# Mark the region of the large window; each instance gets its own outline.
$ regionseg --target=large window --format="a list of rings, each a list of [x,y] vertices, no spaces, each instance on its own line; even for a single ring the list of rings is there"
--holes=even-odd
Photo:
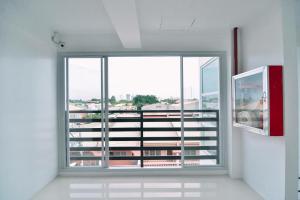
[[[117,57],[113,56],[105,57],[65,57],[66,130],[66,153],[67,167],[133,168],[176,168],[194,166],[220,166],[219,107],[219,70],[220,66],[219,57],[151,56],[139,57],[129,56]]]

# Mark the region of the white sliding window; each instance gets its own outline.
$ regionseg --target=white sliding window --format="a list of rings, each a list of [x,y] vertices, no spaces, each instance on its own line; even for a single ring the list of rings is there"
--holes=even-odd
[[[153,56],[109,56],[87,57],[65,57],[65,82],[65,131],[66,167],[127,168],[177,168],[198,166],[220,166],[220,162],[219,105],[220,97],[219,81],[220,57]]]

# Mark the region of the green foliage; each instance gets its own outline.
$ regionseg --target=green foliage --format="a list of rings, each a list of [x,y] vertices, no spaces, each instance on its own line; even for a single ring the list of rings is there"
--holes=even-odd
[[[140,109],[145,105],[154,104],[159,102],[157,97],[153,95],[137,95],[133,98],[133,102],[132,100],[134,106],[136,106],[138,110],[142,110]]]
[[[86,119],[100,119],[101,117],[101,113],[90,113],[88,114],[82,118]]]
[[[110,104],[114,105],[115,104],[117,103],[116,98],[115,96],[111,96],[111,98],[109,100]]]
[[[178,101],[175,99],[167,98],[169,99],[163,99],[162,102],[164,102],[168,104],[174,104]]]
[[[86,102],[81,99],[70,99],[69,101],[70,103],[74,103],[81,104]]]
[[[118,103],[121,104],[130,104],[131,102],[132,101],[124,100],[119,100]]]
[[[91,101],[96,102],[101,102],[101,100],[96,98],[92,98]]]

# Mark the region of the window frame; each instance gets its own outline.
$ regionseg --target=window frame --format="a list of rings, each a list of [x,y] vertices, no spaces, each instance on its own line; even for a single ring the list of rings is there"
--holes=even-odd
[[[227,91],[229,91],[227,85],[226,53],[222,51],[215,52],[96,52],[92,53],[74,52],[62,52],[58,53],[57,78],[57,101],[58,123],[58,143],[59,173],[61,174],[71,172],[94,172],[116,170],[111,168],[107,169],[99,167],[80,167],[72,168],[68,166],[68,144],[68,140],[66,132],[68,125],[67,121],[68,117],[66,112],[68,96],[67,98],[68,89],[66,86],[66,76],[67,72],[64,66],[68,63],[68,58],[101,58],[104,62],[104,68],[107,68],[107,57],[155,57],[176,56],[180,56],[180,82],[181,98],[183,98],[183,57],[219,57],[219,128],[220,136],[219,134],[220,164],[216,166],[195,166],[191,167],[182,165],[182,167],[177,169],[167,168],[149,169],[145,168],[121,169],[120,171],[125,171],[129,172],[133,170],[143,171],[141,172],[152,171],[185,171],[187,168],[189,171],[194,170],[208,171],[222,171],[223,173],[227,173],[228,166],[227,165],[227,143],[225,139],[227,138],[227,97]],[[104,76],[108,77],[107,71],[105,70]],[[220,101],[221,98],[226,100],[226,101]],[[103,87],[108,87],[106,82],[105,86]],[[104,79],[108,82],[108,78]],[[108,110],[104,111],[108,113]],[[107,89],[103,88],[107,91]]]

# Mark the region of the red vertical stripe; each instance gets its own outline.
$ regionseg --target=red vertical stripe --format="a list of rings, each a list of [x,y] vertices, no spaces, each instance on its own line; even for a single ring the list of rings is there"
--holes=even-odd
[[[269,69],[269,93],[270,119],[270,136],[282,136],[284,135],[283,116],[283,81],[282,77],[283,75],[282,70],[282,66],[270,66]]]
[[[236,26],[233,31],[234,32],[234,36],[233,40],[234,44],[233,48],[234,54],[234,75],[237,75],[238,73],[238,29]]]

